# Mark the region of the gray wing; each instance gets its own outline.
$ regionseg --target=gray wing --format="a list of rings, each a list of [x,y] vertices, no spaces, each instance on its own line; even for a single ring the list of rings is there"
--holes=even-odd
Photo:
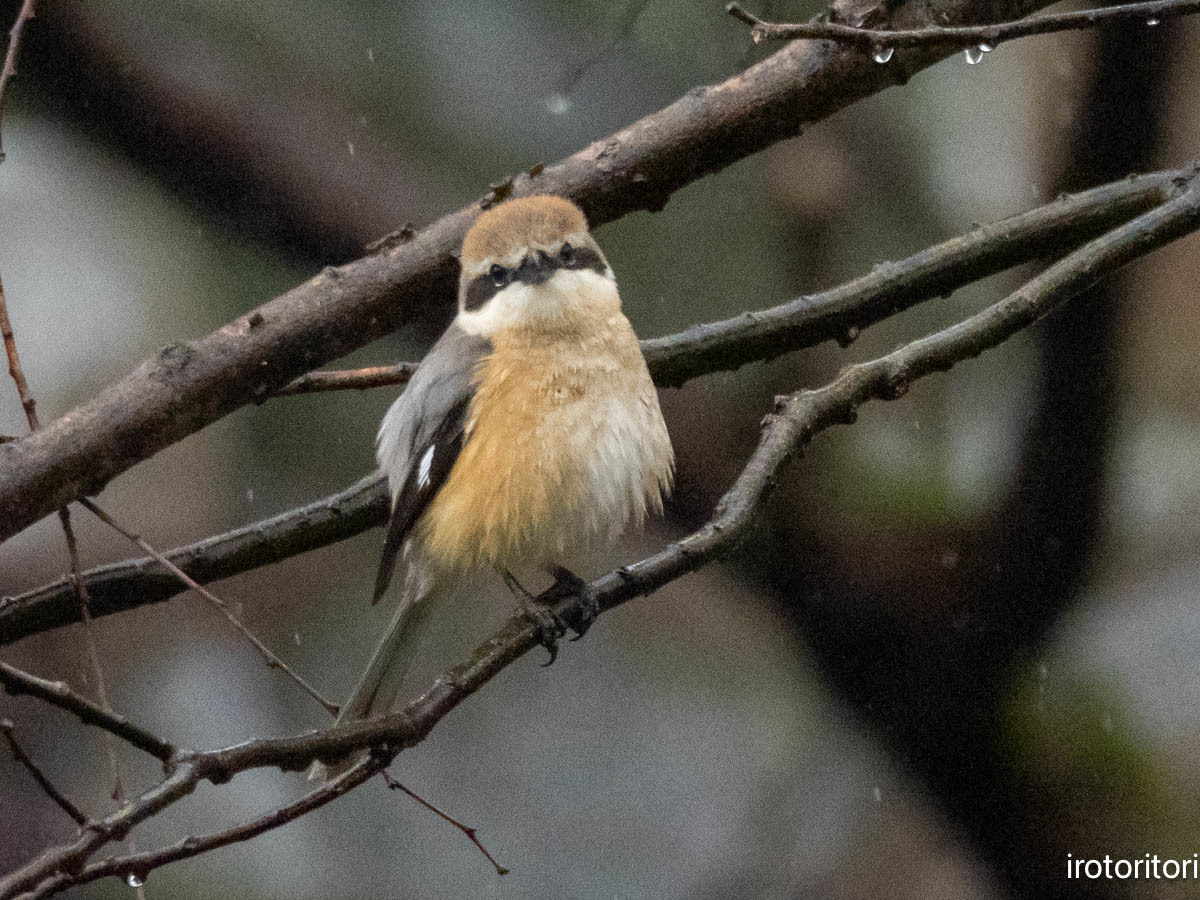
[[[444,483],[463,445],[469,405],[474,393],[474,377],[479,362],[492,351],[491,342],[485,338],[468,334],[453,322],[422,361],[407,388],[385,415],[377,440],[377,461],[387,476],[393,500],[387,535],[376,582],[373,602],[377,602],[387,588],[399,553],[413,525]]]

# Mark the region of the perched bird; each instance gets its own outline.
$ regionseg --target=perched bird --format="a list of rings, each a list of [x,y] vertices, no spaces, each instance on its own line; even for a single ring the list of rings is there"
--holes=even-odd
[[[536,567],[578,588],[583,582],[560,565],[570,550],[614,539],[630,525],[640,525],[649,510],[658,513],[673,481],[674,455],[655,391],[633,329],[622,312],[615,277],[579,209],[567,199],[545,195],[507,201],[480,214],[462,244],[458,314],[384,418],[377,438],[377,458],[390,486],[392,509],[374,593],[376,603],[385,593],[398,560],[403,564],[403,596],[384,636],[338,722],[383,715],[392,708],[419,641],[438,604],[470,574],[491,568],[501,575],[531,615],[541,615],[511,573],[515,567]]]

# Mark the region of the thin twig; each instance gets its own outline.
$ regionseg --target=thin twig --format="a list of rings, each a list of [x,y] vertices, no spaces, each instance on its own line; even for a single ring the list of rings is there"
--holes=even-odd
[[[3,114],[7,97],[7,89],[16,72],[16,62],[20,48],[20,44],[26,22],[35,17],[35,0],[24,0],[15,22],[9,32],[9,43],[3,65],[0,69],[0,134],[2,134],[2,126]],[[0,163],[4,162],[5,156],[0,139]]]
[[[118,523],[100,507],[87,498],[81,498],[78,502],[106,524],[148,553],[185,585],[196,592],[216,608],[261,654],[269,667],[279,669],[335,718],[338,714],[339,706],[328,700],[273,652],[236,617],[225,602],[197,582],[153,547],[140,536],[132,533]]]
[[[350,390],[360,390],[384,386],[405,385],[416,371],[417,364],[405,362],[393,365],[368,367],[355,370],[317,371],[300,376],[270,395],[276,397],[331,391]]]
[[[36,411],[36,404],[21,366],[12,326],[8,313],[2,278],[0,278],[0,336],[2,336],[8,363],[8,371],[16,386],[20,402],[24,410],[30,431],[38,431],[39,423]],[[13,55],[13,48],[10,44],[9,56]]]
[[[68,551],[72,592],[77,602],[78,616],[83,625],[86,652],[100,705],[111,712],[105,678],[96,641],[88,591],[82,572],[78,548],[68,509],[64,506],[57,511]],[[0,333],[2,333],[10,374],[15,383],[31,434],[39,430],[36,403],[22,368],[13,330],[7,309],[7,301],[0,281]],[[106,735],[104,742],[113,777],[112,798],[119,802],[124,798],[117,748],[111,737]]]
[[[0,662],[0,683],[7,694],[14,696],[29,695],[73,714],[85,724],[101,728],[134,747],[166,763],[171,760],[176,747],[146,729],[76,693],[64,682],[47,680],[33,675],[6,663]]]
[[[82,827],[86,824],[87,818],[50,780],[32,760],[17,740],[15,734],[15,727],[11,720],[0,718],[0,727],[9,745],[13,758],[26,769],[50,799],[78,825]]]
[[[945,26],[934,24],[919,28],[893,30],[865,28],[834,22],[816,20],[804,23],[768,23],[748,12],[737,2],[730,2],[725,9],[730,15],[751,27],[753,41],[771,40],[820,39],[867,48],[890,49],[919,46],[945,46],[970,47],[983,44],[993,48],[1003,41],[1028,36],[1095,27],[1109,22],[1138,20],[1142,23],[1152,25],[1165,18],[1190,15],[1200,12],[1200,0],[1150,0],[1150,1],[1054,14],[1046,14],[1009,22],[977,26]]]
[[[112,857],[88,865],[75,874],[64,870],[43,879],[12,879],[13,887],[0,878],[0,898],[7,898],[32,887],[31,892],[19,894],[22,900],[36,900],[59,892],[69,887],[109,876],[117,876],[127,880],[131,875],[143,883],[153,870],[170,863],[189,858],[232,844],[246,841],[283,825],[336,799],[382,770],[387,761],[369,755],[346,772],[288,805],[244,824],[207,835],[185,837],[171,846],[157,850]],[[116,828],[127,830],[188,793],[203,779],[197,766],[186,765],[147,796],[145,805],[135,804],[121,820],[114,816],[94,826],[99,839],[84,836],[75,847],[92,846],[93,850],[103,845],[105,831]]]
[[[477,837],[477,829],[467,825],[412,790],[394,778],[385,770],[381,773],[389,789],[401,791],[463,833],[477,848],[494,868],[497,874],[502,876],[508,874],[510,870],[498,862]]]
[[[100,706],[105,709],[111,711],[104,672],[100,660],[89,593],[82,572],[78,548],[68,508],[62,507],[58,512],[61,527],[67,544],[70,568],[70,580],[76,600],[80,620],[83,624],[86,652]],[[112,800],[122,802],[124,794],[117,748],[111,735],[105,735],[104,743],[113,777]]]
[[[948,369],[998,345],[1130,261],[1200,227],[1200,180],[1196,173],[1181,180],[1172,200],[1086,244],[995,304],[969,318],[869,362],[850,366],[828,385],[777,398],[774,412],[766,417],[758,445],[735,482],[718,503],[712,519],[690,535],[642,561],[602,577],[588,585],[587,601],[603,612],[656,589],[741,546],[785,464],[821,430],[853,421],[858,407],[872,399],[893,400],[902,396],[916,379]],[[96,850],[192,791],[203,780],[221,784],[241,772],[264,766],[299,772],[315,761],[332,762],[370,747],[373,752],[349,771],[363,781],[387,765],[397,754],[423,740],[444,717],[520,656],[539,644],[536,626],[520,613],[477,649],[467,662],[451,669],[401,712],[292,737],[254,740],[218,750],[176,754],[174,771],[164,781],[100,823],[94,823],[76,843],[50,850],[0,881],[0,900],[31,889],[40,897],[100,875],[116,874],[102,865],[85,866]],[[580,615],[586,601],[579,593],[557,584],[540,597],[568,623]],[[300,801],[313,810],[336,796],[327,785]],[[268,827],[295,808],[294,804],[242,828]]]
[[[696,325],[678,334],[641,342],[651,373],[660,386],[679,385],[692,378],[835,339],[845,343],[877,321],[1023,262],[1056,256],[1165,201],[1175,180],[1189,176],[1191,167],[1124,179],[1061,198],[1034,210],[979,227],[898,261],[879,265],[869,273],[833,289],[723,321]],[[166,553],[175,564],[201,583],[225,578],[345,539],[386,521],[389,500],[380,475],[373,475],[334,495],[299,508]],[[96,615],[105,615],[164,600],[181,592],[179,579],[164,572],[152,557],[104,566],[86,573]],[[0,602],[0,645],[74,621],[70,582],[59,581]]]

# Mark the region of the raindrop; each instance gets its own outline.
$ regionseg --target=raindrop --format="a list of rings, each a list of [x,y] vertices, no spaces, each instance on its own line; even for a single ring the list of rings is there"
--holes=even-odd
[[[143,887],[145,883],[145,879],[136,873],[131,872],[127,874],[125,880],[127,885],[132,888],[137,889]]]
[[[355,156],[355,146],[353,142],[347,140],[347,148],[350,156]]]
[[[375,57],[374,50],[368,47],[367,54],[367,58],[370,63],[375,63]]]
[[[1038,666],[1038,675],[1039,679],[1045,681],[1048,677],[1048,666],[1044,663]]]
[[[877,47],[872,51],[872,56],[875,62],[882,64],[888,63],[894,54],[894,48],[890,47],[885,48],[881,47]]]
[[[253,503],[255,498],[255,493],[253,487],[246,489],[246,498],[247,502]]]
[[[1147,26],[1152,27],[1157,26],[1161,21],[1157,18],[1149,18],[1146,22]]]
[[[294,642],[297,647],[301,646],[301,637],[298,631],[294,633]]]
[[[860,328],[855,325],[850,325],[836,337],[837,343],[843,348],[847,347],[855,341],[860,336]]]
[[[971,65],[977,64],[983,59],[984,51],[979,47],[969,47],[964,50],[964,55],[967,63]]]
[[[556,91],[549,96],[546,100],[546,106],[549,112],[553,115],[562,115],[568,112],[571,108],[573,104],[569,97],[562,93]]]
[[[873,798],[876,803],[882,803],[882,792],[880,786],[876,785],[873,789]]]

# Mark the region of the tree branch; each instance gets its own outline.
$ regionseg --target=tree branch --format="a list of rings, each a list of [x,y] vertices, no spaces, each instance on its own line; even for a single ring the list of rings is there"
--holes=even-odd
[[[36,401],[32,394],[22,368],[15,340],[15,336],[7,310],[7,302],[1,278],[0,281],[0,338],[2,338],[5,350],[9,373],[17,389],[19,399],[31,431],[38,431],[39,423],[36,411]],[[10,56],[13,49],[10,45]]]
[[[199,583],[208,583],[294,556],[355,535],[386,520],[389,499],[381,475],[375,474],[363,479],[343,491],[292,511],[168,552],[164,555]],[[176,577],[162,568],[152,556],[90,570],[84,575],[92,598],[92,612],[100,617],[168,599],[185,590]],[[0,645],[77,621],[69,577],[17,597],[0,599]]]
[[[141,537],[130,532],[118,523],[95,503],[83,498],[78,502],[103,522],[146,552],[178,581],[183,589],[193,590],[212,605],[263,657],[268,667],[280,670],[308,695],[317,702],[332,716],[337,717],[340,707],[327,699],[272,651],[236,617],[225,602],[193,579]]]
[[[7,89],[16,73],[16,61],[19,53],[21,40],[25,24],[35,16],[35,0],[24,0],[14,23],[9,32],[9,42],[3,65],[0,69],[0,135],[2,135],[3,114],[7,97]],[[0,139],[0,163],[4,162],[5,156]]]
[[[49,681],[25,672],[0,661],[0,683],[8,695],[30,695],[73,714],[85,724],[97,726],[166,764],[175,752],[174,746],[145,729],[131,723],[123,716],[110,712],[93,702],[72,691],[64,682]]]
[[[759,443],[735,483],[717,505],[712,520],[691,534],[638,564],[622,568],[591,583],[590,596],[602,612],[649,593],[737,547],[746,539],[757,511],[772,490],[784,464],[824,428],[853,421],[858,407],[871,399],[892,400],[902,396],[916,379],[948,369],[997,345],[1133,259],[1200,227],[1200,171],[1179,178],[1170,201],[1095,239],[1058,262],[1002,300],[963,321],[871,361],[848,367],[827,386],[780,397],[765,420]],[[202,752],[180,751],[172,759],[175,769],[164,781],[100,823],[92,823],[75,843],[51,850],[0,881],[0,900],[27,889],[42,897],[76,883],[90,871],[94,877],[115,873],[101,864],[85,867],[95,850],[190,793],[202,780],[223,784],[240,772],[266,767],[299,772],[315,761],[331,762],[370,747],[373,753],[340,778],[295,803],[249,824],[211,837],[212,848],[233,841],[241,830],[258,833],[325,804],[386,766],[396,754],[420,742],[446,715],[516,659],[538,644],[537,627],[519,613],[504,628],[477,648],[467,662],[451,669],[400,713],[291,737],[253,740],[227,748]],[[569,622],[581,614],[584,599],[559,583],[540,597]],[[133,854],[125,860],[136,860],[143,878],[154,854]],[[182,844],[174,853],[189,855]]]
[[[846,342],[864,328],[902,310],[1018,264],[1061,253],[1166,200],[1175,182],[1193,171],[1189,167],[1125,179],[1061,198],[1040,208],[978,228],[899,261],[878,266],[872,272],[836,288],[764,310],[694,327],[672,336],[644,341],[642,346],[655,381],[661,386],[678,385],[698,376],[836,339]],[[257,568],[348,538],[387,520],[387,492],[379,475],[371,475],[339,493],[272,518],[168,552],[166,556],[196,581],[205,583]],[[95,616],[101,616],[168,599],[183,588],[150,557],[97,568],[85,574]],[[61,580],[13,598],[0,599],[0,645],[76,621],[69,580]]]
[[[0,446],[0,541],[5,539],[78,497],[98,493],[114,476],[256,398],[263,398],[299,375],[415,320],[431,306],[450,305],[456,269],[453,255],[480,205],[476,203],[436,222],[399,246],[323,273],[201,339],[169,345],[117,383],[36,434]],[[720,85],[694,89],[674,103],[533,176],[524,174],[503,186],[514,195],[553,191],[578,201],[596,226],[637,209],[660,210],[674,191],[778,141],[799,134],[804,127],[886,87],[899,83],[946,55],[938,48],[917,48],[900,63],[881,67],[854,49],[794,43]],[[918,24],[932,12],[952,23],[969,20],[976,5],[968,0],[907,2],[890,11],[889,25],[899,28]],[[1016,17],[1045,4],[1043,0],[1007,0],[1004,7]]]
[[[67,798],[50,780],[34,762],[16,739],[14,723],[7,719],[0,719],[0,730],[4,735],[14,760],[26,769],[46,795],[79,826],[86,825],[87,818],[72,801]]]
[[[765,22],[747,11],[736,2],[729,3],[725,9],[730,15],[751,27],[751,36],[756,43],[762,40],[821,39],[867,49],[930,46],[965,48],[982,44],[993,47],[1004,41],[1022,37],[1091,28],[1113,21],[1137,21],[1154,26],[1163,19],[1200,13],[1200,0],[1152,0],[1143,2],[1039,16],[996,24],[971,26],[947,26],[934,24],[908,29],[889,29],[867,28],[820,20],[791,24]]]
[[[304,374],[273,393],[270,397],[281,397],[312,393],[355,389],[360,390],[378,387],[402,385],[407,384],[416,370],[417,363],[400,363],[395,365],[370,367],[349,371],[320,371]]]

